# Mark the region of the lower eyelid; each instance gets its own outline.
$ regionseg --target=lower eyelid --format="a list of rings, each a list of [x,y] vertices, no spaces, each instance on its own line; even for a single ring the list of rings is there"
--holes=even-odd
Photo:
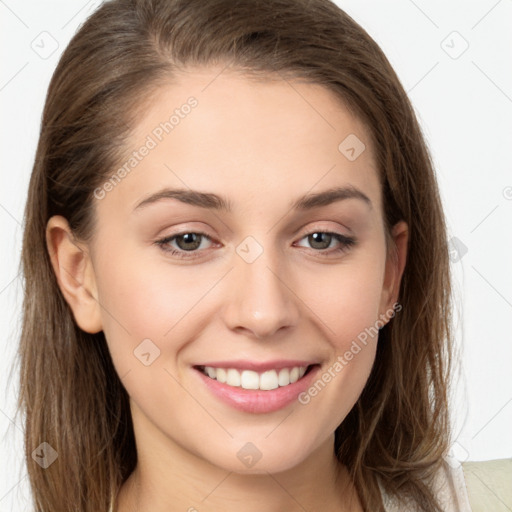
[[[165,246],[175,240],[179,237],[188,234],[193,234],[200,235],[203,239],[207,239],[212,245],[216,244],[213,238],[206,234],[198,231],[186,231],[170,235],[163,238],[155,241],[156,244],[160,246],[164,250],[169,252],[173,251],[183,253],[188,253],[192,254],[202,251],[197,249],[193,251],[186,251],[182,249],[174,249],[176,248],[165,249]]]
[[[209,249],[217,244],[214,239],[207,234],[197,231],[184,231],[179,233],[173,234],[156,241],[155,243],[164,251],[176,255],[192,258],[196,255]],[[188,251],[170,246],[166,249],[166,245],[183,235],[191,233],[200,235],[211,243],[211,247],[204,249],[196,249],[192,251]],[[320,254],[329,254],[332,252],[342,251],[347,250],[356,243],[355,239],[337,232],[323,231],[318,229],[305,234],[297,240],[300,241],[315,233],[322,233],[332,235],[339,245],[336,247],[328,249],[318,249],[310,248],[311,250]]]
[[[315,230],[308,233],[307,233],[297,240],[299,240],[299,241],[304,239],[311,235],[316,233],[320,233],[330,235],[341,244],[351,244],[355,243],[355,239],[352,237],[342,234],[342,233],[326,231],[319,230]]]

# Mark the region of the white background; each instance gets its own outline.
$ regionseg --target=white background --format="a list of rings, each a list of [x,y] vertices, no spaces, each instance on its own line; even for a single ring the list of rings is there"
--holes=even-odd
[[[461,375],[457,380],[457,399],[454,404],[454,455],[460,460],[479,460],[512,457],[512,348],[510,330],[512,315],[512,32],[512,0],[453,1],[401,0],[337,0],[338,4],[366,29],[383,49],[397,72],[415,107],[434,158],[451,237],[456,237],[468,251],[455,253],[452,264],[455,280],[458,316],[457,337],[462,349]],[[0,70],[1,148],[0,224],[1,228],[0,323],[3,338],[0,374],[1,393],[0,412],[1,450],[0,511],[29,511],[29,492],[22,457],[22,424],[13,417],[18,386],[16,369],[11,370],[19,337],[21,294],[21,281],[18,270],[24,205],[38,134],[40,118],[49,81],[61,53],[79,25],[99,2],[79,0],[31,1],[0,0],[0,27],[2,66]]]

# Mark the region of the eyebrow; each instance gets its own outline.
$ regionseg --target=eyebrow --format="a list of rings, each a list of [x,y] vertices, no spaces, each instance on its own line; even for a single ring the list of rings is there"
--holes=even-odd
[[[136,211],[150,205],[165,199],[176,199],[183,203],[198,207],[220,211],[232,212],[233,206],[231,202],[227,198],[213,193],[209,193],[188,189],[177,189],[165,188],[140,201],[134,209]],[[321,192],[304,195],[293,202],[290,206],[291,209],[300,210],[308,210],[329,205],[335,202],[348,199],[359,199],[366,203],[369,208],[372,209],[372,203],[369,197],[357,188],[351,185],[331,188]]]

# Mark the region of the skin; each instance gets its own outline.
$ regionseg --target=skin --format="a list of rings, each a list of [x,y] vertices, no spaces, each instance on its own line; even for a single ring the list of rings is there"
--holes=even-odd
[[[256,82],[233,71],[213,67],[189,70],[176,82],[157,91],[127,144],[128,153],[140,147],[155,127],[193,94],[199,103],[116,187],[94,203],[98,221],[91,242],[75,240],[64,217],[56,216],[48,221],[47,241],[58,282],[80,328],[91,333],[103,330],[117,371],[130,397],[139,464],[118,495],[117,512],[182,510],[227,511],[363,510],[345,467],[333,456],[334,432],[355,403],[366,382],[375,357],[376,335],[307,406],[296,402],[281,410],[261,415],[238,411],[214,398],[191,367],[203,361],[243,359],[253,360],[300,359],[320,361],[323,372],[348,350],[353,340],[389,311],[397,298],[406,258],[408,230],[403,221],[393,227],[394,251],[386,253],[381,191],[369,132],[332,93],[318,85],[279,80]],[[134,211],[137,204],[163,187],[182,187],[226,196],[234,206],[231,214],[185,204],[175,199],[163,199]],[[373,206],[353,197],[305,212],[291,210],[290,204],[300,196],[350,184],[368,195]],[[180,259],[164,251],[155,241],[177,233],[199,232],[207,234],[191,259]],[[319,249],[307,235],[321,231],[356,237],[357,244],[344,251],[331,252],[342,245],[334,239]],[[366,149],[352,162],[337,147],[351,133],[365,143]],[[252,264],[240,257],[235,248],[251,235],[264,251]],[[161,354],[147,367],[133,355],[143,339],[151,339]],[[248,469],[236,455],[248,441],[260,451],[262,459]],[[167,245],[186,253],[187,244],[176,239]]]

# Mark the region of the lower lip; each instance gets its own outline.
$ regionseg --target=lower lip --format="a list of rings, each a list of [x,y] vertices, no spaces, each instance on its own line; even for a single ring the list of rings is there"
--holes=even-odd
[[[296,382],[273,390],[247,390],[243,388],[230,386],[222,383],[205,375],[201,370],[194,368],[194,370],[199,376],[210,391],[223,402],[241,411],[252,413],[268,413],[282,409],[294,402],[300,393],[304,392],[310,385],[314,377],[320,368],[320,365],[315,365],[309,372]]]

